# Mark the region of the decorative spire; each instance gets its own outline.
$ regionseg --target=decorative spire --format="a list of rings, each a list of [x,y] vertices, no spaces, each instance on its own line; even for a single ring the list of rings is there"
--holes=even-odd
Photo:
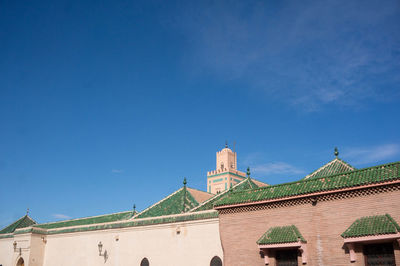
[[[247,173],[247,178],[250,178],[250,167],[247,168],[247,172],[246,175]]]
[[[136,205],[134,203],[133,208],[133,214],[137,213],[136,212]]]
[[[26,215],[27,217],[29,214],[29,208],[27,208]]]
[[[334,154],[337,158],[339,154],[338,148],[336,146],[334,150]]]
[[[228,148],[228,143],[229,142],[225,141],[225,148]]]
[[[183,214],[186,210],[186,189],[187,191],[186,187],[187,181],[185,176],[184,178],[184,182],[183,180],[184,189],[183,187],[184,192],[183,199],[183,207],[182,212]]]

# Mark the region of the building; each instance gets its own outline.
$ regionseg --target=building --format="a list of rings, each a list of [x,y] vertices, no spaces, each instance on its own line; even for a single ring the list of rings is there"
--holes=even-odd
[[[135,210],[105,215],[40,224],[27,215],[0,230],[0,266],[109,265],[138,265],[142,266],[157,265],[185,266],[190,265],[230,266],[285,265],[393,265],[400,264],[400,208],[398,204],[400,197],[400,162],[391,163],[362,169],[357,169],[339,158],[336,149],[335,158],[299,181],[269,186],[250,177],[249,169],[246,174],[237,170],[236,153],[226,147],[217,154],[217,171],[207,173],[207,192],[188,187],[185,179],[181,188],[140,212]]]
[[[217,151],[216,156],[216,170],[211,171],[207,172],[207,183],[208,187],[207,191],[213,194],[217,194],[223,191],[227,190],[232,186],[240,182],[246,178],[246,173],[237,170],[237,154],[230,149],[226,142],[225,148],[220,151]]]
[[[188,187],[184,179],[183,187],[140,212],[134,210],[117,213],[49,223],[38,223],[27,214],[8,226],[0,230],[0,266],[23,266],[104,265],[139,265],[143,266],[154,265],[210,265],[217,266],[222,265],[223,257],[223,251],[220,240],[218,212],[212,208],[214,203],[228,194],[228,190],[219,190],[218,195]],[[234,180],[229,183],[232,191],[244,190],[266,185],[247,176],[238,182]],[[217,158],[217,164],[231,162],[232,151],[226,147]],[[236,169],[236,153],[235,156],[235,166],[230,169]]]
[[[336,149],[336,158],[299,181],[243,191],[234,191],[213,206],[219,213],[221,242],[224,252],[224,266],[237,265],[271,265],[336,265],[400,265],[400,204],[400,162],[387,164],[361,169],[356,169],[337,157],[338,153]]]

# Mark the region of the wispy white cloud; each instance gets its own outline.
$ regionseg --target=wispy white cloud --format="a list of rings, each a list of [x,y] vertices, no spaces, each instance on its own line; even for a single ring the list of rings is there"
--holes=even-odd
[[[399,1],[389,0],[383,5],[377,1],[328,1],[311,1],[306,3],[293,1],[277,6],[268,1],[254,2],[232,2],[218,1],[204,7],[200,1],[199,6],[188,7],[180,14],[186,14],[177,23],[190,41],[192,51],[186,54],[192,58],[189,62],[191,71],[197,68],[200,73],[209,73],[227,81],[238,80],[246,84],[248,88],[256,89],[269,96],[265,98],[286,102],[292,106],[314,111],[326,105],[331,105],[358,109],[365,103],[371,101],[388,101],[400,98],[398,90],[393,88],[400,80],[400,35],[395,25],[400,14]]]
[[[351,159],[354,164],[362,164],[375,163],[384,160],[390,159],[400,154],[400,145],[393,143],[391,144],[385,144],[377,146],[367,147],[356,147],[345,149],[343,154],[347,157]]]
[[[117,174],[123,173],[125,171],[121,169],[112,169],[111,172]]]
[[[304,171],[294,166],[284,162],[275,162],[271,163],[259,164],[252,167],[252,171],[258,174],[262,174],[266,175],[273,174],[300,174],[304,173]]]
[[[63,219],[63,220],[67,219],[71,219],[71,217],[67,215],[63,214],[52,214],[53,217],[57,219]]]

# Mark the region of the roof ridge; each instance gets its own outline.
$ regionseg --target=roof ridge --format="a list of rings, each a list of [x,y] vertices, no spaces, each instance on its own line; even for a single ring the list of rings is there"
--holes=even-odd
[[[146,211],[159,204],[167,199],[171,197],[180,191],[184,189],[184,187],[181,187],[181,188],[170,194],[164,198],[157,202],[145,209],[138,213],[132,217],[130,218],[134,219],[135,218]]]
[[[318,174],[320,172],[327,168],[336,162],[338,162],[345,166],[350,168],[352,169],[351,171],[357,170],[356,169],[356,168],[352,166],[338,157],[335,158],[329,162],[321,166],[321,167],[314,171],[309,174],[302,179],[307,179]],[[344,171],[347,172],[349,171]],[[344,173],[343,171],[342,173]]]
[[[264,182],[252,177],[250,177],[251,179],[258,182],[263,183],[269,186],[269,184]]]
[[[187,186],[188,189],[192,189],[197,191],[209,194],[213,195],[215,194],[209,193],[209,192],[194,188],[190,187]]]
[[[342,159],[338,157],[336,158],[342,163],[351,168],[355,170],[356,170],[358,169]]]
[[[36,224],[37,224],[39,223],[27,214],[26,217],[27,215],[27,219],[28,218]]]
[[[32,224],[28,226],[24,226],[27,227],[31,226],[38,223],[32,219],[28,214],[26,214],[10,224],[0,229],[0,232],[7,229],[7,228],[12,230],[12,232],[8,232],[9,233],[11,233],[18,229],[19,225],[25,220],[25,218],[29,219],[33,224]],[[0,233],[1,234],[7,234],[7,232],[6,232],[4,233]],[[25,228],[24,227],[20,227],[23,228]]]
[[[266,186],[267,187],[259,187],[253,190],[261,190],[270,189],[276,187],[285,186],[290,184],[301,183],[311,182],[317,180],[327,178],[331,178],[343,175],[346,175],[350,173],[350,172],[343,172],[345,173],[340,173],[332,175],[319,177],[318,178],[308,179],[303,179],[295,181],[278,184]],[[366,171],[375,168],[380,168],[392,165],[399,164],[400,164],[400,161],[395,161],[397,162],[388,163],[380,165],[369,167],[364,168],[360,169],[357,169],[351,172],[351,173]],[[232,192],[234,193],[238,193],[242,191],[235,191],[237,192]]]
[[[221,193],[217,194],[216,193],[214,197],[212,197],[209,199],[200,204],[194,208],[188,211],[188,212],[192,212],[204,205],[211,201],[212,200],[225,194],[231,190],[231,189],[229,189],[224,191]],[[234,188],[240,184],[247,180],[246,178],[244,179],[238,183],[232,186],[232,190]]]
[[[40,223],[36,223],[39,225],[56,224],[54,223],[66,222],[79,220],[84,219],[95,218],[103,216],[118,214],[127,213],[133,211],[121,211],[123,212],[119,212],[107,214],[98,215],[94,216],[90,216],[78,218],[63,220],[52,222]]]

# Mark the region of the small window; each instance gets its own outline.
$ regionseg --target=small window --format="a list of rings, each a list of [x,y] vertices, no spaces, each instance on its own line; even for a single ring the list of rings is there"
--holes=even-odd
[[[222,261],[218,256],[214,256],[211,261],[210,264],[210,266],[222,266]]]
[[[147,258],[143,258],[141,262],[140,266],[149,266],[149,260]]]

